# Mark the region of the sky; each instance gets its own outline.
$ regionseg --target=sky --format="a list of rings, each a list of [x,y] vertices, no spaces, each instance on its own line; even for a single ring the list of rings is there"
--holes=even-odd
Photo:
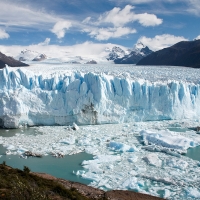
[[[180,41],[189,40],[200,39],[200,0],[54,0],[0,0],[0,51],[9,51],[34,47],[34,49],[43,50],[51,47],[75,47],[82,48],[86,51],[91,46],[100,47],[104,47],[108,44],[114,44],[132,49],[137,42],[141,42],[146,45],[151,49],[155,51],[172,45]]]

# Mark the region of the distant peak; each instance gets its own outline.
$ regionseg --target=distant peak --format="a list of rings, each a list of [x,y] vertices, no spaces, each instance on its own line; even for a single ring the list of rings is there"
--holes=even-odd
[[[139,42],[135,44],[135,49],[142,49],[146,47],[142,42]]]

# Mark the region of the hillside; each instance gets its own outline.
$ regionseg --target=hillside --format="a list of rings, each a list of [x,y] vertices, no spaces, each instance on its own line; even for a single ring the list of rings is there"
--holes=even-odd
[[[4,54],[0,52],[0,69],[4,68],[6,65],[6,64],[11,67],[15,67],[26,66],[30,66],[22,62],[18,61],[11,57],[7,56]]]
[[[69,181],[62,179],[57,178],[47,174],[41,173],[36,173],[30,172],[29,168],[25,166],[23,171],[6,166],[4,162],[3,164],[0,164],[0,199],[9,200],[7,199],[20,200],[25,199],[34,200],[38,199],[39,200],[88,200],[92,199],[105,200],[109,199],[110,200],[117,200],[115,199],[128,200],[134,199],[143,200],[161,200],[161,198],[151,196],[130,191],[114,191],[105,192],[102,190],[94,188],[78,183]]]
[[[197,68],[200,68],[200,40],[196,40],[194,41],[183,41],[176,44],[172,46],[155,52],[140,60],[137,64],[138,65],[162,65],[181,66]]]

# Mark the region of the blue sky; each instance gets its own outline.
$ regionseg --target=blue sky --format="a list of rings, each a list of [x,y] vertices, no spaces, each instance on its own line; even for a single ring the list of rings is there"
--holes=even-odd
[[[196,38],[200,38],[200,0],[54,0],[0,0],[0,5],[1,9],[0,16],[0,45],[7,46],[15,45],[26,46],[39,44],[46,45],[71,46],[87,42],[92,43],[99,43],[103,44],[110,43],[116,44],[131,48],[136,42],[140,41],[147,45],[153,50],[157,50],[171,45],[182,40],[192,40]]]

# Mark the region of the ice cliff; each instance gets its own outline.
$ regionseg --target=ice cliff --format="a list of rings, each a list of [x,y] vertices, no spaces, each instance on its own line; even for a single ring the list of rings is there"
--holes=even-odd
[[[153,81],[142,79],[134,79],[129,76],[125,77],[110,75],[104,73],[80,72],[82,71],[45,74],[41,74],[20,68],[18,70],[7,67],[0,71],[0,126],[8,128],[15,128],[26,124],[30,126],[37,125],[67,125],[75,122],[78,124],[91,124],[114,123],[137,121],[160,120],[171,119],[196,118],[200,117],[200,94],[199,96],[200,86],[196,83],[175,80],[157,81]]]

